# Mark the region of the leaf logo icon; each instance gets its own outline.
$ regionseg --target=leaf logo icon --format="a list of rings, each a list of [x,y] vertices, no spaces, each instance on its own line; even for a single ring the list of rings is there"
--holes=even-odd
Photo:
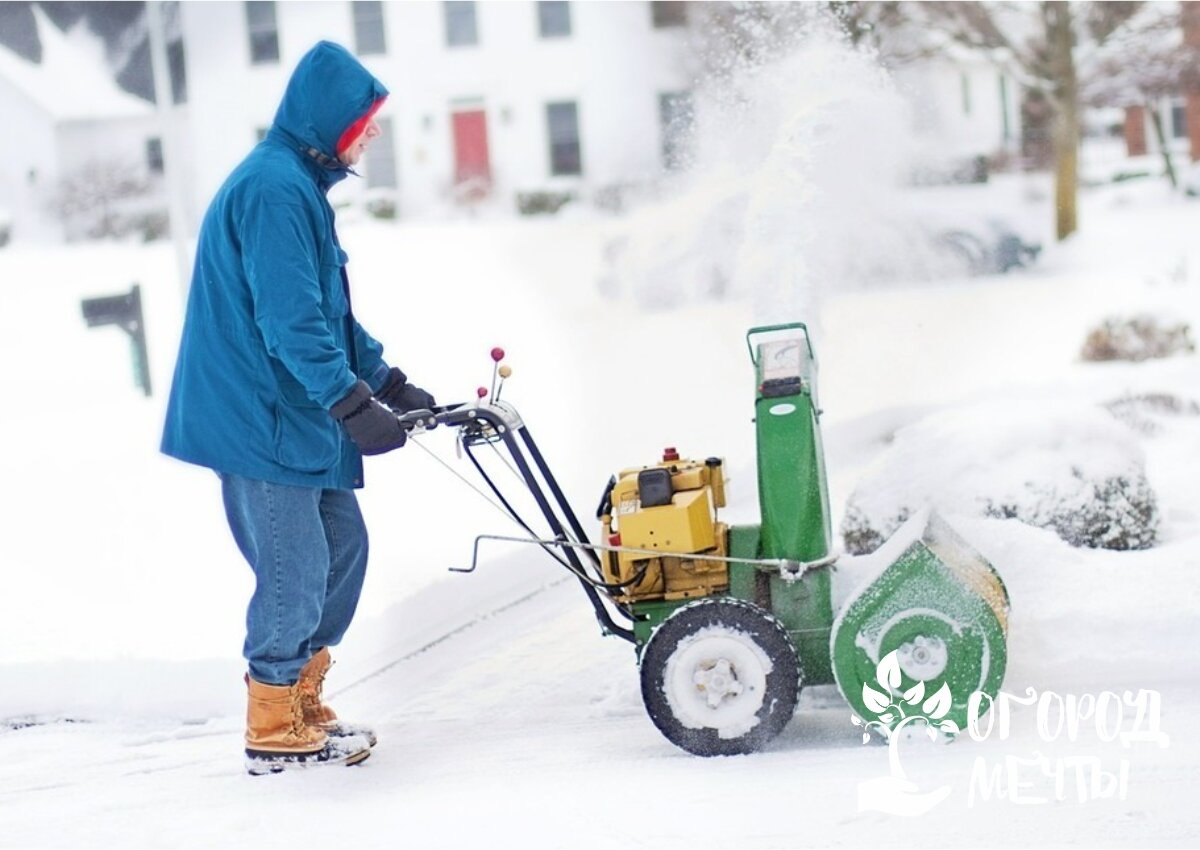
[[[889,691],[893,690],[899,687],[901,683],[901,672],[896,649],[884,656],[877,665],[876,676],[878,684]]]
[[[865,683],[863,685],[862,697],[865,704],[871,711],[877,715],[881,714],[887,710],[890,704],[890,700],[888,695],[875,690]]]
[[[922,709],[926,716],[931,720],[936,720],[946,715],[951,707],[952,696],[947,683],[944,682],[939,690],[923,704]]]
[[[924,681],[918,681],[917,684],[903,694],[904,701],[911,705],[917,705],[924,696]]]

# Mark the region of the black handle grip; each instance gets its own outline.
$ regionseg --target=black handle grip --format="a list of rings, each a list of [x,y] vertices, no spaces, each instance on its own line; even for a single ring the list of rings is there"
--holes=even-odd
[[[437,416],[429,409],[418,409],[406,413],[397,417],[399,423],[404,430],[409,433],[419,430],[428,430],[437,426]]]

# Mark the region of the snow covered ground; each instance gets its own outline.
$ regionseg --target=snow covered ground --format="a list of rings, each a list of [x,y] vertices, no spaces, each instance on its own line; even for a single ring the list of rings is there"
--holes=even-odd
[[[1003,846],[1188,846],[1200,835],[1200,748],[1189,729],[1200,707],[1200,416],[1147,412],[1154,428],[1135,432],[1163,513],[1159,546],[1140,552],[1083,551],[1015,521],[951,518],[1003,575],[1013,598],[1007,692],[1084,696],[1157,690],[1164,741],[1103,741],[1108,731],[1139,731],[1136,706],[1051,741],[1037,728],[1036,706],[1013,706],[1010,733],[906,753],[909,777],[922,789],[949,786],[950,796],[919,818],[859,809],[860,784],[888,775],[887,749],[862,743],[843,700],[829,687],[806,690],[795,720],[763,754],[700,760],[672,747],[644,716],[630,647],[600,636],[579,589],[543,556],[497,545],[474,576],[445,572],[469,561],[473,535],[514,528],[433,459],[432,452],[468,477],[447,433],[432,432],[401,452],[370,460],[362,503],[372,531],[373,559],[359,620],[339,651],[329,687],[341,714],[374,722],[382,741],[362,767],[251,779],[241,770],[241,626],[251,578],[225,530],[215,477],[156,454],[183,295],[168,246],[15,244],[1,250],[0,471],[8,485],[0,610],[0,846]],[[612,470],[653,460],[664,445],[728,459],[733,519],[754,520],[753,391],[743,333],[755,322],[814,317],[764,314],[761,300],[695,303],[657,314],[601,296],[602,250],[615,222],[568,217],[543,221],[387,225],[363,220],[343,227],[361,320],[389,346],[389,358],[443,400],[465,399],[490,379],[489,348],[503,344],[515,372],[503,394],[519,408],[585,519]],[[1079,234],[1022,274],[839,290],[828,286],[820,303],[821,393],[835,517],[897,430],[932,413],[990,401],[1086,405],[1155,392],[1200,401],[1200,359],[1193,355],[1139,364],[1082,364],[1077,356],[1087,330],[1107,315],[1152,310],[1200,325],[1200,206],[1145,181],[1085,193]],[[137,280],[146,298],[155,395],[145,400],[132,388],[127,341],[116,329],[85,329],[78,299],[125,290]],[[1042,178],[1020,176],[981,187],[939,190],[948,206],[1015,205],[1027,224],[1049,223],[1049,194]],[[1013,770],[1008,799],[983,799],[973,771]],[[1076,773],[1099,780],[1079,798]],[[850,561],[838,576],[843,594],[856,569]]]

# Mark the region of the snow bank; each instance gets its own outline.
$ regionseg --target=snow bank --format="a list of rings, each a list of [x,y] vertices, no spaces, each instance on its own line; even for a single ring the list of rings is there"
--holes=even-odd
[[[1144,455],[1133,433],[1101,409],[1071,403],[987,402],[937,413],[899,431],[874,472],[861,481],[850,498],[841,529],[848,550],[857,554],[872,551],[918,509],[928,504],[945,513],[1019,519],[1031,525],[1052,529],[1071,545],[1118,549],[1143,549],[1155,543],[1158,521],[1157,500],[1146,478]]]

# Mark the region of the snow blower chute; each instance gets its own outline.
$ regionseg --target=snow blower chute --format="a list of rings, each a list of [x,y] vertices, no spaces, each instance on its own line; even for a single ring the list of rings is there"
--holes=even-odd
[[[893,729],[904,718],[918,717],[949,732],[966,728],[969,699],[978,691],[995,698],[1005,671],[1008,595],[996,571],[940,518],[928,512],[911,518],[871,559],[884,565],[833,610],[833,585],[837,556],[831,544],[830,516],[817,401],[816,361],[806,327],[797,323],[751,329],[746,337],[757,379],[755,416],[761,524],[728,526],[717,518],[726,498],[722,459],[688,460],[668,448],[659,463],[619,471],[606,485],[597,514],[601,527],[600,544],[590,541],[515,408],[498,400],[459,405],[403,419],[457,427],[463,450],[528,537],[481,536],[475,540],[475,569],[482,540],[507,540],[539,544],[579,579],[604,633],[620,636],[636,646],[644,703],[654,724],[672,743],[701,756],[755,752],[780,732],[793,715],[802,686],[836,683],[854,712],[876,728]],[[505,450],[551,532],[540,536],[516,513],[474,453],[479,446]]]

